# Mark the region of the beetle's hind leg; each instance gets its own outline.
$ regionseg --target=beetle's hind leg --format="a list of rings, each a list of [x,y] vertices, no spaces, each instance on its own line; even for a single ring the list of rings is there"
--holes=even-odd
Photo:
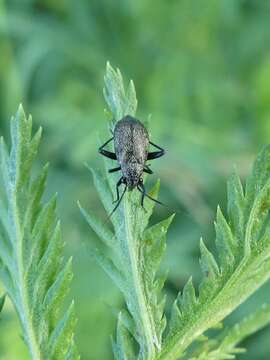
[[[110,158],[110,159],[114,160],[118,159],[116,158],[116,154],[110,151],[104,149],[105,146],[114,139],[113,137],[111,138],[107,141],[100,147],[99,148],[99,153],[106,157]]]
[[[118,182],[116,186],[117,194],[117,203],[110,214],[109,217],[110,218],[116,210],[120,204],[127,189],[127,185],[124,177],[121,177],[121,178]],[[122,194],[121,193],[121,198],[119,195],[119,189],[118,189],[119,187],[122,183],[125,184],[125,187]]]
[[[150,144],[158,149],[159,149],[159,151],[151,152],[148,153],[147,160],[152,160],[160,157],[164,155],[165,154],[165,150],[159,146],[151,142],[149,142]]]
[[[149,167],[148,165],[145,165],[143,170],[144,172],[149,174],[153,174],[153,172]]]

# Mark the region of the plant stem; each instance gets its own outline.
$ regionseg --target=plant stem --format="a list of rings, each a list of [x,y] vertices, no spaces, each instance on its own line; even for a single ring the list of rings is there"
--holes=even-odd
[[[131,229],[135,227],[131,219],[135,217],[131,215],[131,208],[130,193],[128,193],[124,200],[124,219],[125,223],[126,245],[127,254],[129,258],[127,262],[130,264],[130,282],[132,285],[134,290],[134,294],[130,300],[133,302],[140,315],[137,323],[139,326],[138,330],[143,339],[144,348],[142,350],[144,354],[144,359],[150,360],[154,358],[155,354],[155,341],[156,335],[154,330],[152,326],[151,316],[148,311],[147,300],[144,293],[143,282],[140,276],[140,262],[138,248],[139,250],[138,242],[140,239],[134,237],[134,231]]]

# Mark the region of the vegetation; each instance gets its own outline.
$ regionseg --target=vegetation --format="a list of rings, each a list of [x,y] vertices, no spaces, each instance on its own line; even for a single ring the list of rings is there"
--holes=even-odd
[[[41,201],[45,188],[48,166],[44,167],[41,173],[33,179],[31,172],[41,136],[40,128],[32,138],[32,121],[31,116],[27,119],[21,106],[15,118],[11,119],[11,149],[9,154],[2,137],[0,148],[1,187],[4,191],[1,197],[0,242],[1,279],[8,295],[12,301],[21,322],[23,337],[28,347],[31,358],[36,360],[49,359],[73,359],[77,358],[73,341],[73,329],[75,322],[74,311],[72,302],[65,312],[61,313],[72,276],[71,261],[63,265],[63,242],[59,223],[56,216],[56,198],[54,197],[43,205]]]
[[[148,223],[154,207],[154,202],[148,202],[146,211],[140,206],[139,193],[135,191],[127,193],[120,209],[112,219],[114,233],[98,220],[94,214],[81,210],[88,223],[111,251],[110,259],[104,256],[104,251],[96,249],[95,254],[98,260],[120,289],[125,298],[126,308],[119,313],[116,342],[112,345],[116,359],[177,359],[184,356],[186,349],[206,331],[217,326],[220,322],[270,278],[270,259],[269,255],[270,245],[269,232],[270,180],[270,145],[259,154],[244,191],[239,176],[235,172],[228,182],[228,222],[218,208],[215,226],[218,262],[200,239],[200,260],[203,276],[196,296],[191,277],[172,305],[167,334],[162,338],[167,323],[164,314],[165,298],[159,295],[166,278],[155,276],[166,247],[165,236],[173,216],[149,227]],[[251,315],[248,320],[235,325],[233,329],[228,329],[220,341],[214,340],[216,349],[212,351],[213,338],[205,339],[205,347],[207,351],[195,349],[199,358],[227,359],[234,351],[238,342],[251,333],[267,325],[270,321],[269,304],[262,309]],[[137,104],[135,90],[131,81],[126,94],[120,70],[115,71],[108,63],[105,79],[105,96],[115,122],[127,114],[135,115]],[[94,182],[106,210],[110,215],[116,180],[107,172],[107,181],[93,170]],[[133,341],[138,342],[139,350],[137,355]],[[158,185],[151,192],[157,197]],[[112,167],[111,161],[106,165],[106,170]]]
[[[120,68],[127,78],[132,77],[136,86],[139,107],[136,116],[148,122],[152,139],[166,149],[166,156],[153,163],[152,168],[156,175],[147,178],[147,188],[152,189],[158,176],[161,180],[159,198],[172,208],[179,211],[168,232],[167,250],[157,276],[167,275],[162,294],[166,294],[165,315],[169,322],[172,303],[191,275],[196,290],[201,282],[199,239],[203,235],[205,244],[219,263],[213,224],[215,211],[218,203],[228,223],[230,217],[227,211],[226,182],[235,164],[242,183],[246,182],[254,156],[264,144],[269,143],[270,134],[269,119],[269,53],[267,45],[270,33],[269,22],[269,2],[249,0],[221,1],[203,0],[198,8],[198,1],[189,0],[165,2],[160,0],[153,1],[117,2],[82,0],[78,2],[42,0],[0,0],[0,133],[6,140],[9,149],[9,119],[21,101],[25,109],[33,114],[35,132],[39,124],[44,129],[40,148],[32,173],[36,174],[46,161],[50,161],[50,174],[47,181],[44,204],[50,195],[58,192],[58,213],[61,219],[63,235],[66,245],[63,250],[66,260],[72,255],[74,276],[70,298],[74,298],[77,317],[76,340],[82,359],[112,359],[110,336],[115,333],[117,319],[114,309],[126,308],[122,296],[111,280],[90,257],[85,247],[92,243],[94,248],[100,245],[98,238],[81,218],[80,213],[75,205],[78,198],[86,209],[95,210],[95,216],[110,227],[93,183],[83,165],[86,161],[91,168],[103,175],[102,160],[97,154],[100,133],[105,142],[108,115],[103,113],[104,101],[101,90],[105,64],[107,60]],[[20,338],[21,332],[13,307],[7,296],[1,316],[0,357],[14,359],[29,359],[28,350]],[[230,329],[256,309],[260,309],[269,297],[270,287],[267,283],[224,320],[224,327]],[[249,349],[246,353],[236,356],[244,360],[251,359],[265,360],[269,358],[269,326],[245,339],[240,346]],[[169,217],[171,212],[159,206],[151,216],[149,226]],[[206,353],[217,350],[222,343],[211,344],[202,342],[201,347]],[[217,330],[211,330],[205,335],[214,338]]]

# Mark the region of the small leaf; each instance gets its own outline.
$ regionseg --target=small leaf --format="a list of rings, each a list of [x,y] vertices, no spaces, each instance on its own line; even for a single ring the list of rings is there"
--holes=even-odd
[[[234,172],[232,176],[229,178],[227,186],[228,198],[228,211],[230,218],[230,225],[232,226],[232,230],[236,237],[239,243],[244,239],[245,217],[244,210],[245,204],[245,200],[242,185],[239,176]]]
[[[106,73],[104,77],[105,86],[103,91],[105,99],[114,117],[114,120],[117,121],[121,119],[125,115],[123,111],[124,107],[124,99],[125,95],[122,76],[119,69],[115,70],[111,66],[109,62],[107,62],[106,69]]]
[[[125,103],[124,114],[127,115],[135,116],[136,115],[137,105],[136,91],[135,88],[133,81],[131,80],[128,87],[126,95],[126,99]]]
[[[201,267],[203,272],[206,277],[212,279],[216,279],[219,275],[219,269],[217,264],[215,260],[213,255],[209,251],[205,245],[201,237],[200,241],[200,245],[201,257],[200,261]]]
[[[22,168],[21,171],[21,181],[25,181],[26,182],[30,180],[28,176],[29,172],[31,169],[38,150],[39,145],[41,138],[42,133],[42,129],[40,127],[39,129],[29,144],[29,146],[27,150],[27,157],[25,153],[25,155]],[[21,186],[24,184],[20,184]]]
[[[43,168],[41,172],[37,178],[32,182],[30,190],[30,197],[28,205],[25,214],[25,218],[24,220],[25,226],[30,225],[30,231],[32,231],[34,226],[35,220],[39,213],[41,208],[41,204],[40,203],[45,190],[46,183],[48,172],[48,164],[43,167]]]
[[[121,312],[118,317],[117,330],[117,342],[118,358],[120,355],[120,359],[125,360],[135,359],[136,358],[133,341],[131,336],[129,332],[122,321],[122,320]]]
[[[234,253],[237,252],[235,240],[232,233],[230,228],[219,207],[218,206],[217,213],[217,220],[215,224],[216,234],[216,244],[220,261],[221,269],[222,273],[229,265],[232,269],[235,261]]]
[[[73,343],[73,332],[70,330],[73,329],[76,323],[76,319],[74,313],[74,304],[72,303],[69,308],[66,312],[63,317],[58,323],[57,327],[53,331],[49,340],[49,346],[50,352],[49,359],[61,359],[65,357],[68,353],[70,344]]]
[[[181,307],[182,311],[186,313],[190,316],[194,311],[195,308],[197,304],[197,298],[196,300],[195,290],[192,282],[192,278],[190,278],[188,282],[186,284],[183,290],[183,292],[181,300]]]
[[[30,264],[29,263],[29,255],[32,255],[31,260],[32,261],[37,264],[42,257],[47,248],[48,241],[54,230],[56,214],[55,215],[56,205],[56,196],[54,196],[42,209],[38,215],[35,222],[32,233],[32,241],[30,245],[27,239],[24,255],[26,265]],[[29,247],[33,247],[33,252],[29,254]]]
[[[173,303],[171,310],[170,316],[169,327],[170,334],[174,333],[175,331],[180,329],[182,324],[182,314],[178,304],[179,304],[179,302],[181,294],[179,294],[177,298]]]
[[[265,184],[270,177],[270,145],[267,145],[258,155],[255,161],[253,166],[252,173],[248,178],[246,186],[246,196],[247,200],[251,205],[256,196],[262,189]]]
[[[71,281],[73,277],[72,270],[72,258],[70,258],[63,269],[59,272],[54,282],[48,290],[46,294],[43,302],[43,306],[44,316],[46,316],[52,327],[56,325],[57,319],[64,300],[69,291]]]

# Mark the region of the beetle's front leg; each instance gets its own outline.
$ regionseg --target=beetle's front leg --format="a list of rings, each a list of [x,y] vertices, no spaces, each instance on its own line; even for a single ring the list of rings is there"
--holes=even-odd
[[[126,181],[124,177],[123,177],[118,181],[117,186],[117,203],[112,211],[109,216],[109,218],[111,217],[116,210],[120,204],[127,189],[127,186]],[[121,184],[121,183],[125,184],[125,187],[123,192],[120,198],[119,194],[119,190],[118,189]]]
[[[123,183],[123,179],[125,178],[121,177],[117,183],[116,186],[117,199],[112,202],[114,203],[118,202],[120,198],[119,189],[120,185]]]
[[[142,193],[141,200],[141,204],[142,208],[146,211],[146,209],[144,207],[144,199],[146,195],[146,191],[142,180],[141,180],[138,185],[137,187],[140,192]]]
[[[99,153],[106,157],[110,158],[110,159],[114,160],[118,159],[116,157],[116,154],[110,151],[104,149],[104,148],[108,143],[114,139],[113,137],[111,138],[102,145],[99,149]]]

